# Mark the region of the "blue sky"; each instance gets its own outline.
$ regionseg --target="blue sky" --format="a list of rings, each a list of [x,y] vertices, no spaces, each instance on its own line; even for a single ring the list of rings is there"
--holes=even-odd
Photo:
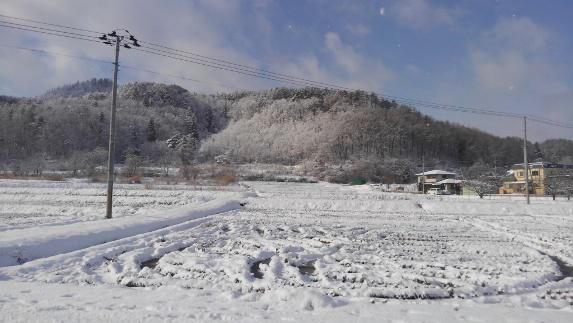
[[[401,0],[397,1],[353,0],[282,0],[182,0],[160,1],[150,0],[96,1],[55,0],[50,2],[35,0],[4,0],[1,13],[90,29],[105,30],[121,27],[127,28],[142,39],[215,57],[320,81],[404,97],[518,113],[529,113],[573,124],[573,38],[569,36],[573,29],[573,1],[563,0],[540,1],[528,0]],[[21,96],[37,95],[52,87],[82,79],[111,76],[110,65],[89,63],[62,57],[40,57],[35,54],[0,47],[0,94]],[[196,92],[213,92],[239,88],[255,89],[273,87],[280,84],[123,50],[121,63],[204,81],[200,83],[124,69],[119,76],[122,82],[145,80],[175,83]],[[5,45],[24,46],[101,59],[111,59],[111,49],[105,46],[0,29]],[[421,110],[436,117],[476,127],[501,135],[520,135],[521,125],[518,121],[458,113]],[[573,131],[531,123],[531,139],[538,140],[553,137],[573,138]]]

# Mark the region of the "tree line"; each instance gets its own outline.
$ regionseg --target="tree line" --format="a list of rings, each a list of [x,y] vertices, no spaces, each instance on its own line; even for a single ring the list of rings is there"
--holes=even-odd
[[[375,178],[408,181],[423,159],[428,166],[449,168],[470,167],[478,162],[501,168],[520,162],[522,158],[521,138],[514,137],[501,138],[476,129],[434,119],[406,106],[359,91],[350,92],[311,88],[294,89],[280,88],[262,91],[224,93],[211,95],[192,93],[178,86],[153,83],[132,83],[120,87],[119,96],[116,160],[121,163],[167,167],[219,160],[246,163],[255,162],[291,165],[315,165],[310,167],[349,164],[351,169],[365,168]],[[33,98],[0,97],[0,167],[7,171],[36,173],[48,167],[88,173],[104,166],[109,130],[110,81],[93,79],[48,91],[45,95]],[[573,162],[573,141],[558,139],[538,143],[530,143],[530,159],[543,158],[556,162]]]

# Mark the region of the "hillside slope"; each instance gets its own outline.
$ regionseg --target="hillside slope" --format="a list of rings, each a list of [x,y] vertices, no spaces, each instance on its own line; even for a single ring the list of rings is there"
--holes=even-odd
[[[339,164],[350,161],[366,161],[378,164],[389,161],[409,164],[411,168],[416,168],[423,156],[430,167],[466,167],[478,162],[504,167],[522,160],[521,138],[501,138],[479,130],[433,119],[409,107],[383,100],[364,92],[333,91],[314,88],[291,89],[281,88],[256,92],[240,92],[210,95],[192,93],[179,86],[144,82],[128,84],[120,87],[119,94],[116,160],[122,163],[129,153],[139,156],[149,164],[177,164],[177,158],[165,143],[167,139],[192,130],[202,143],[200,151],[192,154],[200,161],[207,161],[224,154],[230,161],[296,164],[307,162]],[[54,89],[39,97],[26,99],[5,97],[0,98],[0,164],[4,168],[14,170],[41,168],[43,163],[48,160],[69,164],[88,160],[96,166],[105,164],[108,132],[110,98],[109,91],[110,81],[93,79]],[[529,145],[531,159],[540,157],[557,162],[573,160],[573,141],[561,139]]]

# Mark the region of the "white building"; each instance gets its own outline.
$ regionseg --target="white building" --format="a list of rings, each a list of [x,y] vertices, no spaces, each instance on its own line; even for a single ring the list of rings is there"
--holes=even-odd
[[[422,173],[416,174],[418,178],[418,191],[426,193],[430,188],[435,187],[439,187],[452,193],[456,193],[461,184],[461,181],[455,180],[456,174],[454,173],[441,170],[433,170]]]

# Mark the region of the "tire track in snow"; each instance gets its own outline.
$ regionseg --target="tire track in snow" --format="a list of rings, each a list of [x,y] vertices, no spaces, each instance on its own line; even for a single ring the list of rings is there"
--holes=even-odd
[[[513,240],[518,241],[544,255],[550,258],[557,266],[561,272],[561,278],[558,280],[562,280],[568,277],[573,277],[573,259],[570,257],[554,251],[557,249],[562,250],[566,247],[554,241],[552,245],[548,243],[543,244],[534,238],[527,236],[527,235],[516,230],[501,226],[501,225],[492,223],[479,219],[471,219],[471,220],[460,218],[460,221],[468,223],[476,228],[498,234],[512,239]]]

